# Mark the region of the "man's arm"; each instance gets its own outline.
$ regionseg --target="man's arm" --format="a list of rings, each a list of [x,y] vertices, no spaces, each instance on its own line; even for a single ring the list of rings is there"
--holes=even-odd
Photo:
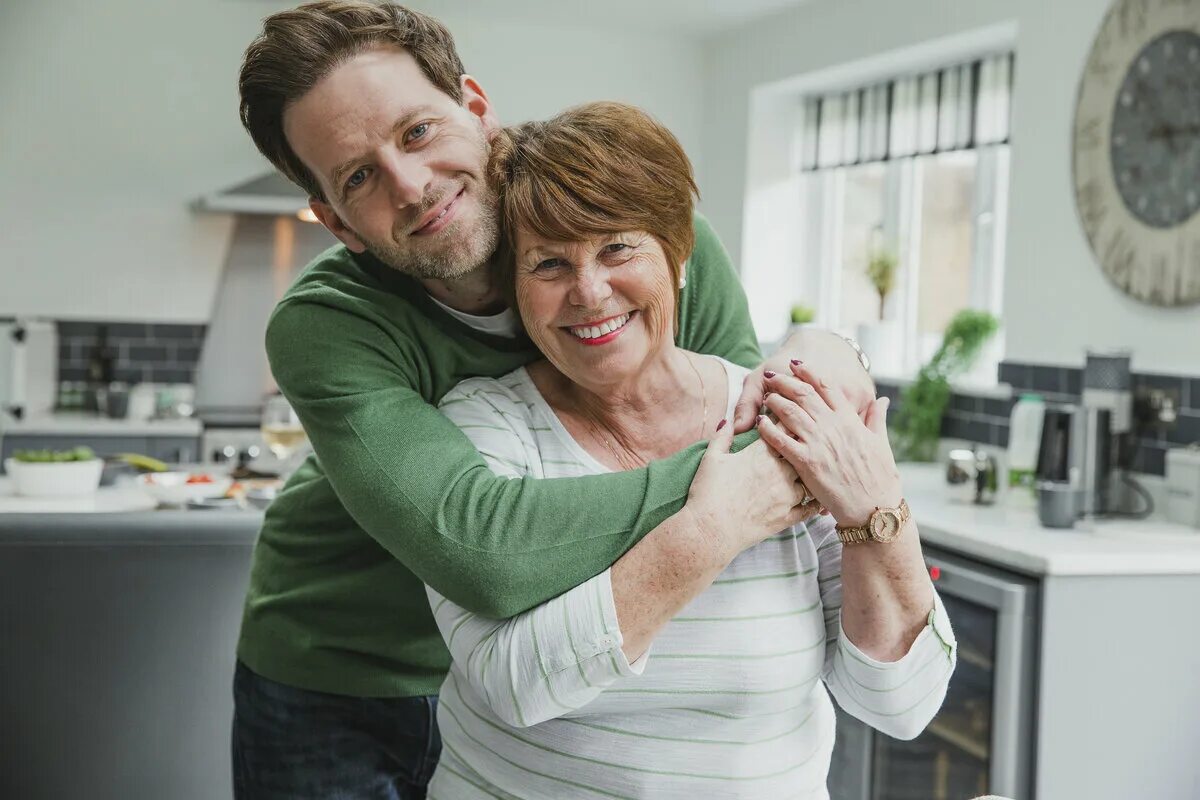
[[[509,480],[495,476],[463,433],[414,389],[422,380],[403,353],[409,342],[396,342],[368,318],[336,308],[309,303],[284,302],[273,315],[268,328],[267,348],[275,381],[297,411],[332,487],[356,523],[422,580],[467,609],[493,617],[510,617],[570,589],[606,569],[637,541],[682,507],[704,448],[698,445],[641,470],[571,479]]]

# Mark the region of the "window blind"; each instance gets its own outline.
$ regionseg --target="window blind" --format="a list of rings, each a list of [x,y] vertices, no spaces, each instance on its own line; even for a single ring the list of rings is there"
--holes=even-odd
[[[811,170],[872,162],[1008,142],[1014,54],[1005,53],[915,76],[901,77],[852,90],[805,98],[801,141],[801,170]]]

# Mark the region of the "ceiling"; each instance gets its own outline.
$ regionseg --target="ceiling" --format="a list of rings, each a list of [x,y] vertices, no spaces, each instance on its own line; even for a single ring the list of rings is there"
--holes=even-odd
[[[421,10],[449,16],[478,15],[488,18],[567,25],[590,25],[616,29],[632,26],[633,31],[667,33],[687,36],[702,37],[745,24],[774,12],[800,5],[807,0],[409,0],[408,4]]]

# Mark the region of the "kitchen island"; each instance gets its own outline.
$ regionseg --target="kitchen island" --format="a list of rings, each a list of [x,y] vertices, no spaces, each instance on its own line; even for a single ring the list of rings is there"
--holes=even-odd
[[[34,800],[63,798],[207,800],[231,796],[229,734],[232,711],[231,685],[236,645],[252,550],[263,517],[260,511],[162,510],[131,513],[0,514],[0,617],[4,654],[0,661],[0,741],[4,742],[4,767],[0,771],[0,797]]]

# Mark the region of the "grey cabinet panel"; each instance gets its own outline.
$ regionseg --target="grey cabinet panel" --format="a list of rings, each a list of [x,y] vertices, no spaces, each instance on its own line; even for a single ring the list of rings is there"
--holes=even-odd
[[[0,659],[0,797],[27,800],[218,800],[231,798],[229,741],[235,649],[250,567],[252,543],[188,544],[84,544],[8,543],[0,539],[0,630],[4,630],[4,654]],[[200,536],[182,531],[178,539],[196,541]]]

